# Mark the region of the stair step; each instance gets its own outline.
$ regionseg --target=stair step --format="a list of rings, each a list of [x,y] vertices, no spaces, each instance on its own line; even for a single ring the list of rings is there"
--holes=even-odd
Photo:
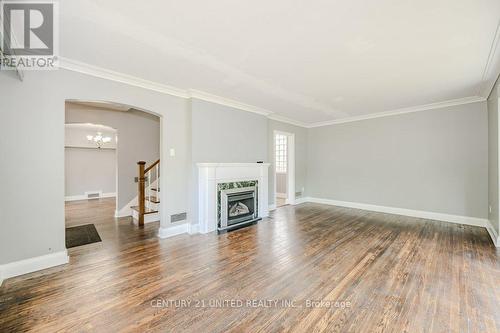
[[[158,213],[158,211],[157,210],[153,210],[147,207],[145,207],[145,211],[144,214],[149,214]],[[136,211],[139,212],[139,206],[131,206],[131,210],[132,209]]]
[[[160,188],[151,188],[152,191],[160,192]]]
[[[160,203],[160,198],[153,196],[149,196],[151,197],[146,197],[145,199],[153,203]]]

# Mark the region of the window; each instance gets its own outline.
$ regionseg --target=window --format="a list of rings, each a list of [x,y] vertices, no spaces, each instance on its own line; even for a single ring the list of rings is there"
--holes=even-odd
[[[275,143],[276,165],[276,172],[279,173],[286,173],[287,171],[287,136],[282,134],[276,134],[275,139]]]

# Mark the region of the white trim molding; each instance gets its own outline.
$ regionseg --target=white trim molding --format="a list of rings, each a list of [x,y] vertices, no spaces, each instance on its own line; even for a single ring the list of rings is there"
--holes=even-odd
[[[486,227],[488,220],[480,218],[448,214],[424,211],[401,208],[376,205],[327,199],[309,197],[308,202],[345,207],[377,212],[414,217],[419,218],[442,221],[453,223],[469,225],[473,226]]]
[[[86,193],[82,195],[68,196],[65,197],[65,201],[71,201],[88,200],[92,200],[96,199],[105,198],[116,197],[116,193],[112,192],[108,193],[102,193],[102,191],[87,191],[89,192],[84,192]],[[98,192],[100,197],[88,198],[88,193],[95,193]]]
[[[305,127],[305,128],[309,127],[309,124],[305,122],[293,119],[283,116],[273,113],[267,116],[269,119],[281,122],[286,123],[300,127]]]
[[[69,263],[69,257],[66,250],[58,252],[22,260],[2,265],[0,265],[0,281],[13,277],[37,271]]]
[[[310,198],[306,197],[298,197],[300,198],[296,198],[294,206],[295,205],[297,205],[302,204],[308,202],[310,202]]]
[[[486,65],[485,72],[483,73],[484,81],[480,83],[481,89],[480,95],[415,106],[352,117],[347,117],[321,122],[317,122],[309,123],[283,116],[276,113],[260,107],[240,102],[235,100],[201,91],[192,89],[183,89],[148,80],[81,62],[76,60],[62,57],[59,58],[60,63],[59,67],[63,69],[88,75],[145,89],[182,98],[189,99],[194,98],[265,116],[269,119],[278,121],[305,128],[311,128],[358,121],[383,117],[435,109],[472,103],[485,101],[491,87],[491,80],[490,76],[495,76],[493,84],[496,79],[497,70],[492,70],[492,62],[498,51],[498,37],[499,33],[497,29],[497,33],[492,45],[492,54]],[[488,73],[494,73],[488,77]]]
[[[163,239],[190,232],[191,230],[189,223],[182,223],[184,224],[179,224],[170,226],[165,228],[166,227],[160,227],[158,231],[158,237],[162,239]]]
[[[188,98],[190,97],[186,90],[162,84],[119,72],[92,65],[75,60],[63,57],[59,57],[59,67],[63,69],[88,75],[112,81],[126,84],[170,95],[183,98]]]
[[[197,224],[185,223],[189,226],[187,227],[188,229],[188,233],[191,234],[195,234],[199,233],[199,224]]]
[[[498,77],[500,70],[500,56],[498,53],[500,48],[498,46],[500,43],[500,21],[499,21],[490,49],[489,55],[484,68],[482,76],[481,81],[478,88],[478,95],[479,95],[485,98],[488,98],[493,87]]]
[[[345,207],[377,212],[413,217],[459,224],[468,225],[486,228],[495,246],[500,248],[500,237],[488,219],[440,213],[425,211],[375,205],[326,199],[310,197],[297,199],[296,204],[308,202]]]
[[[461,105],[486,101],[486,98],[479,96],[473,96],[469,97],[450,100],[434,103],[410,107],[375,113],[352,117],[344,118],[328,121],[312,123],[307,126],[308,128],[312,128],[359,121],[378,118],[398,115],[417,112],[430,110],[448,107]]]
[[[219,96],[208,93],[202,91],[190,89],[188,92],[189,97],[214,103],[230,107],[241,110],[258,114],[265,116],[269,116],[273,112],[255,106],[244,103],[234,100]]]
[[[138,197],[136,196],[122,208],[119,210],[115,210],[115,217],[124,217],[131,216],[133,215],[131,207],[133,206],[137,206],[138,204]]]
[[[271,204],[268,206],[268,210],[271,211],[276,210],[277,206],[276,208],[276,204]]]
[[[496,247],[500,247],[500,236],[495,229],[491,223],[491,221],[488,221],[486,227],[487,230],[493,242]]]

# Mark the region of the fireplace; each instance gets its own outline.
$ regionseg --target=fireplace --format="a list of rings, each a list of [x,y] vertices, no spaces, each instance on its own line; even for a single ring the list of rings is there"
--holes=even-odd
[[[220,208],[219,231],[229,230],[258,220],[257,195],[257,186],[249,186],[247,187],[242,187],[238,188],[226,189],[220,191]]]
[[[233,228],[236,229],[241,225],[253,223],[249,216],[244,216],[245,207],[241,205],[232,211],[239,216],[232,216],[229,222],[227,194],[245,191],[244,188],[253,187],[254,195],[253,219],[256,221],[269,215],[268,204],[268,173],[269,163],[198,163],[198,223],[193,228],[198,229],[200,233],[207,233],[215,231],[222,232]],[[243,202],[250,212],[251,206]],[[225,202],[222,206],[222,197],[225,196]],[[225,213],[221,214],[224,205]],[[237,190],[233,192],[226,192],[229,190]],[[220,221],[224,215],[224,222]],[[238,221],[235,219],[242,219]]]

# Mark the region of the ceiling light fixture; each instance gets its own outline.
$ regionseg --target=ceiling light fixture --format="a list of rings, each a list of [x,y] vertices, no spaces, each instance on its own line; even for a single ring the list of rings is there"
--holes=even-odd
[[[87,135],[87,139],[88,141],[93,143],[96,144],[99,149],[105,144],[111,142],[111,137],[104,137],[102,134],[102,132],[97,132],[96,135],[92,136],[93,135]]]

